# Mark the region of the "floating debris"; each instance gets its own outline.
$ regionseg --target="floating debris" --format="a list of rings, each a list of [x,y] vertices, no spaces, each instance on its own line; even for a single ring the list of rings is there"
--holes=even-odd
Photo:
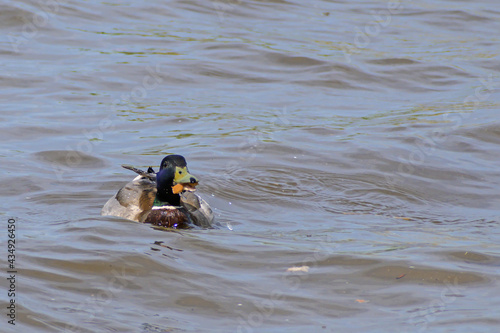
[[[308,272],[310,267],[308,266],[301,266],[299,267],[291,267],[287,269],[287,272]]]

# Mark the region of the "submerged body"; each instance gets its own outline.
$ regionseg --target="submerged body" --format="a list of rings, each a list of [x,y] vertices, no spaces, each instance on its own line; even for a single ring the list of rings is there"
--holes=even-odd
[[[185,160],[181,155],[170,155],[163,159],[159,172],[155,173],[151,167],[147,172],[131,167],[123,166],[139,174],[135,179],[128,183],[109,199],[101,211],[101,215],[107,215],[116,216],[136,221],[164,227],[179,228],[188,228],[193,225],[204,227],[211,227],[214,218],[212,210],[206,202],[194,192],[198,182],[196,178],[189,174]]]

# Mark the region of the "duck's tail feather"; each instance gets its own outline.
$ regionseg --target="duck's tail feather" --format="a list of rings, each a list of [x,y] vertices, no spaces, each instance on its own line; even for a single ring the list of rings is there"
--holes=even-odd
[[[148,172],[138,169],[129,165],[122,165],[123,168],[130,170],[140,175],[149,179],[154,180],[156,179],[156,175],[155,173],[151,173],[149,172],[150,170],[148,168]]]

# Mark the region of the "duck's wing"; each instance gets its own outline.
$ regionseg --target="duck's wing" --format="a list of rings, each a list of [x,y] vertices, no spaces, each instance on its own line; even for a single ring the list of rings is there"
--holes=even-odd
[[[123,166],[139,174],[135,179],[128,183],[122,188],[112,197],[107,202],[104,206],[101,212],[101,215],[107,215],[116,216],[140,222],[144,221],[151,210],[156,196],[156,175],[145,172],[128,166]]]
[[[181,205],[186,208],[191,218],[193,223],[198,226],[205,228],[211,227],[214,219],[214,215],[208,203],[199,196],[193,192],[189,191],[185,191],[180,193],[181,199]]]

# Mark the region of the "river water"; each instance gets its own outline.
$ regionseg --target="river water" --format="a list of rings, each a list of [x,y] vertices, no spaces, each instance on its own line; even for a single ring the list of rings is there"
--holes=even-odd
[[[8,245],[2,245],[1,332],[424,332],[498,332],[500,302],[500,68],[499,53],[500,9],[496,1],[280,1],[195,0],[183,1],[6,1],[0,7],[0,77],[2,104],[0,137],[2,244],[6,244],[8,221],[15,221],[15,297],[8,297]],[[184,154],[191,173],[200,179],[199,192],[213,207],[218,226],[208,230],[157,230],[150,226],[113,217],[100,217],[100,209],[109,197],[134,176],[119,165],[127,163],[139,168],[157,167],[165,154]],[[15,326],[8,323],[9,299],[16,301]]]

